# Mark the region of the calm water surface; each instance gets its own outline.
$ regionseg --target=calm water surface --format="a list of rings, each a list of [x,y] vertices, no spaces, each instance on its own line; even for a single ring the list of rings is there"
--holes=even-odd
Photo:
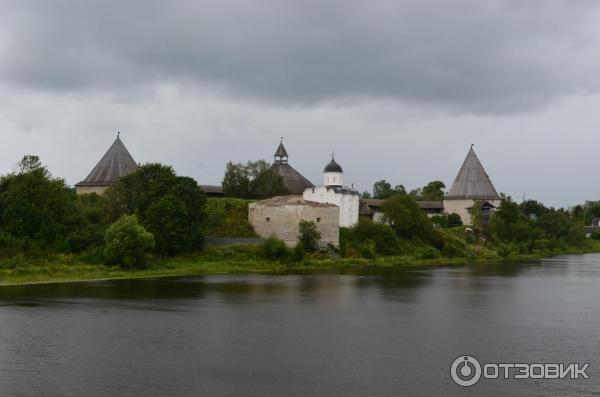
[[[394,270],[357,274],[212,276],[191,278],[100,282],[0,288],[0,396],[309,396],[540,395],[600,395],[600,254],[577,256],[565,256],[523,264],[501,264],[408,271]],[[456,387],[449,376],[450,363],[460,354],[470,354],[485,362],[590,362],[589,380],[486,380],[469,389]]]

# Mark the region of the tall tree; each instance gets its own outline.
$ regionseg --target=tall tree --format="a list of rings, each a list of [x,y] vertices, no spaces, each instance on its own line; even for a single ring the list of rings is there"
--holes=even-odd
[[[270,166],[265,160],[258,160],[256,161],[250,161],[246,164],[228,162],[222,184],[225,195],[230,197],[247,198],[267,198],[287,193],[284,183],[283,178],[274,170]]]
[[[172,255],[182,252],[192,251],[200,248],[203,241],[202,225],[206,196],[193,178],[177,176],[171,167],[155,163],[141,166],[134,172],[123,177],[106,191],[105,195],[107,202],[106,210],[108,219],[113,221],[123,215],[135,214],[141,225],[154,235],[157,254]]]

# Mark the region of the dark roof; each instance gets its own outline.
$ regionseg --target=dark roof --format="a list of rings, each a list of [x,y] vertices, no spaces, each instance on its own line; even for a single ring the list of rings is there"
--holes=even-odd
[[[276,157],[289,157],[287,152],[281,141],[274,155]]]
[[[116,139],[98,163],[84,180],[76,184],[76,186],[107,186],[111,185],[117,181],[122,177],[136,170],[138,166],[118,136]]]
[[[359,215],[367,216],[371,216],[375,213],[374,212],[369,205],[368,205],[362,200],[361,199],[359,206]]]
[[[488,201],[482,201],[481,204],[481,208],[495,208],[497,207]],[[474,206],[470,206],[472,207],[465,208],[469,210],[474,208]]]
[[[417,201],[418,206],[422,209],[442,209],[444,208],[443,203],[442,201]]]
[[[478,199],[483,199],[496,200],[500,198],[488,175],[487,174],[472,147],[471,147],[464,162],[461,167],[446,197],[447,198]]]
[[[277,196],[252,203],[251,205],[258,206],[268,206],[273,207],[288,206],[292,205],[297,206],[325,207],[324,208],[338,207],[337,205],[329,203],[323,203],[305,200],[301,195],[287,195],[283,196]]]
[[[323,172],[332,172],[343,173],[342,167],[332,158],[330,162],[326,165]]]
[[[200,185],[200,188],[209,196],[223,196],[224,194],[222,186],[218,185]]]
[[[442,201],[417,201],[418,206],[422,209],[443,209],[444,207]],[[361,199],[361,204],[363,203],[368,206],[372,209],[378,209],[383,206],[385,200],[381,199]]]
[[[314,187],[314,185],[291,166],[287,163],[276,162],[270,167],[273,169],[283,178],[284,185],[289,194],[301,194],[308,188]]]

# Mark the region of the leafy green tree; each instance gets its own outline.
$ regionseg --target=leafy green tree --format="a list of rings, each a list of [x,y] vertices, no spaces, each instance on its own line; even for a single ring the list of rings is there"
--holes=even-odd
[[[390,226],[384,223],[374,222],[372,220],[361,218],[357,224],[348,230],[349,235],[347,238],[351,244],[360,250],[362,246],[373,244],[376,253],[383,255],[396,255],[402,253],[403,250],[399,239]]]
[[[164,255],[173,255],[183,252],[188,252],[201,248],[203,240],[203,234],[202,230],[206,197],[194,179],[187,177],[177,176],[171,167],[158,164],[148,164],[140,167],[134,172],[123,177],[106,191],[105,196],[107,201],[106,212],[108,220],[124,215],[135,214],[141,224],[153,234],[156,241],[156,253]]]
[[[456,213],[450,213],[452,214],[447,214],[446,221],[447,226],[449,227],[462,226],[463,224],[461,217]]]
[[[385,180],[381,180],[374,183],[373,190],[373,198],[378,199],[386,199],[394,195],[399,194],[406,194],[406,189],[401,185],[396,185],[393,189],[390,183]]]
[[[315,223],[312,221],[303,220],[299,222],[299,239],[298,244],[302,245],[306,252],[313,252],[319,250],[319,243],[321,235]]]
[[[483,232],[484,228],[484,221],[482,208],[482,204],[480,200],[475,200],[475,201],[471,209],[471,224],[473,227],[476,240],[480,237]]]
[[[85,222],[79,210],[75,191],[67,186],[63,179],[53,177],[37,156],[25,156],[17,165],[17,172],[0,177],[0,222],[3,232],[11,236],[10,241],[17,242],[24,247],[36,247],[56,249],[62,251],[80,249],[69,245],[69,238],[80,232]]]
[[[398,194],[391,197],[385,201],[382,207],[384,215],[384,221],[388,223],[400,238],[412,239],[417,238],[429,242],[434,242],[436,238],[432,223],[418,205],[415,199],[411,196],[406,194]]]
[[[525,200],[520,205],[521,210],[525,216],[530,217],[534,216],[535,218],[539,218],[550,210],[543,205],[543,204],[535,200]]]
[[[146,230],[143,226],[139,225],[135,215],[124,215],[106,229],[105,240],[105,255],[108,264],[120,265],[125,268],[142,267],[145,265],[145,260],[147,253],[153,249],[155,243],[153,235]]]
[[[264,160],[250,161],[245,165],[240,163],[236,164],[228,161],[222,184],[225,195],[230,197],[245,198],[266,198],[286,194],[283,178]]]
[[[418,198],[419,200],[432,201],[442,201],[445,193],[444,189],[446,187],[444,183],[440,181],[434,181],[430,182],[420,190],[420,195]]]

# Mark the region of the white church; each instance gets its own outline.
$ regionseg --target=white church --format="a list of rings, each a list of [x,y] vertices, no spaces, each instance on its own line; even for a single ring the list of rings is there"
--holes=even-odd
[[[303,199],[309,201],[330,204],[334,204],[339,207],[340,227],[352,227],[358,222],[360,201],[360,194],[353,189],[343,185],[343,169],[335,160],[332,153],[332,159],[325,167],[323,171],[323,185],[314,187],[307,188],[303,193]]]

